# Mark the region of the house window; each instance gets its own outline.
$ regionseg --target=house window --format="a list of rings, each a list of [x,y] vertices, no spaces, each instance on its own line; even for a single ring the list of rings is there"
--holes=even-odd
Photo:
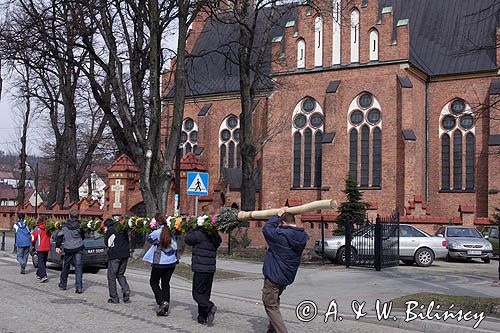
[[[468,191],[473,191],[475,180],[475,121],[471,107],[464,100],[457,98],[445,105],[442,110],[440,116],[439,134],[441,138],[441,190]]]
[[[239,141],[240,141],[239,118],[234,115],[230,115],[223,120],[220,126],[219,133],[219,164],[221,172],[223,168],[237,168],[241,167],[241,155]]]
[[[299,39],[299,40],[297,43],[297,68],[305,68],[305,57],[306,45],[304,40],[303,39]]]
[[[375,29],[374,29],[370,31],[370,47],[369,60],[372,61],[377,61],[379,56],[378,51],[378,31]]]
[[[187,154],[189,152],[194,151],[197,145],[198,141],[198,127],[195,121],[190,118],[186,118],[183,122],[180,140],[182,147],[183,154]]]
[[[382,146],[382,113],[379,101],[370,92],[363,92],[353,99],[349,107],[347,125],[349,136],[349,172],[352,178],[359,183],[362,188],[380,188],[382,180],[381,178]]]
[[[358,63],[359,61],[359,34],[360,20],[359,11],[356,9],[351,12],[351,63]]]
[[[318,16],[315,20],[315,67],[322,66],[322,50],[323,44],[322,40],[323,36],[322,30],[323,32],[323,26],[322,17]]]
[[[310,97],[306,97],[297,104],[294,110],[292,120],[293,152],[293,164],[292,181],[293,187],[321,187],[321,181],[322,173],[321,169],[322,161],[322,146],[324,121],[322,108],[316,100]]]
[[[333,3],[333,42],[332,44],[333,48],[332,53],[332,65],[339,65],[341,62],[341,16],[342,18],[341,9],[341,0],[334,0]]]

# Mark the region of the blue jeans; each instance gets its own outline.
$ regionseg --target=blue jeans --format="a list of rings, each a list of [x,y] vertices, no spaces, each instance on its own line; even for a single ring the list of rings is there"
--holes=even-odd
[[[17,247],[17,260],[22,267],[26,267],[29,255],[30,246],[26,247]]]
[[[36,274],[38,277],[42,278],[47,276],[46,269],[46,264],[48,255],[48,251],[37,251],[38,259],[38,266]]]
[[[75,286],[77,290],[82,290],[83,263],[83,251],[79,251],[74,253],[65,253],[63,263],[63,265],[60,277],[60,281],[59,286],[66,288],[71,263],[75,268]]]

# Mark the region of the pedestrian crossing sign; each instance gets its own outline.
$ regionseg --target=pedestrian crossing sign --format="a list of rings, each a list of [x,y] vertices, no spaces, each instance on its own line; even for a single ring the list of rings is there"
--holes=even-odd
[[[187,172],[187,195],[208,196],[209,178],[209,174],[200,172]]]

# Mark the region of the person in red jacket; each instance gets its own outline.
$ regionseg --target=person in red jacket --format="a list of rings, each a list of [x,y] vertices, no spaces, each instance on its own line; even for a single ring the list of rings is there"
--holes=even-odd
[[[42,283],[48,281],[46,270],[46,265],[48,254],[51,248],[50,238],[51,234],[46,230],[46,218],[42,215],[38,220],[37,226],[31,234],[31,240],[37,251],[38,259],[38,268],[36,274],[37,279]]]

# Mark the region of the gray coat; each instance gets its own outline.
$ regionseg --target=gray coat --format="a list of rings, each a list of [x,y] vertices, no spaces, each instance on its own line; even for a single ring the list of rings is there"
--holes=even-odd
[[[67,253],[72,253],[77,252],[84,249],[83,238],[84,240],[84,232],[80,228],[80,223],[76,218],[71,218],[65,222],[58,233],[56,240],[56,247],[60,249],[63,242],[64,244],[64,251]]]

